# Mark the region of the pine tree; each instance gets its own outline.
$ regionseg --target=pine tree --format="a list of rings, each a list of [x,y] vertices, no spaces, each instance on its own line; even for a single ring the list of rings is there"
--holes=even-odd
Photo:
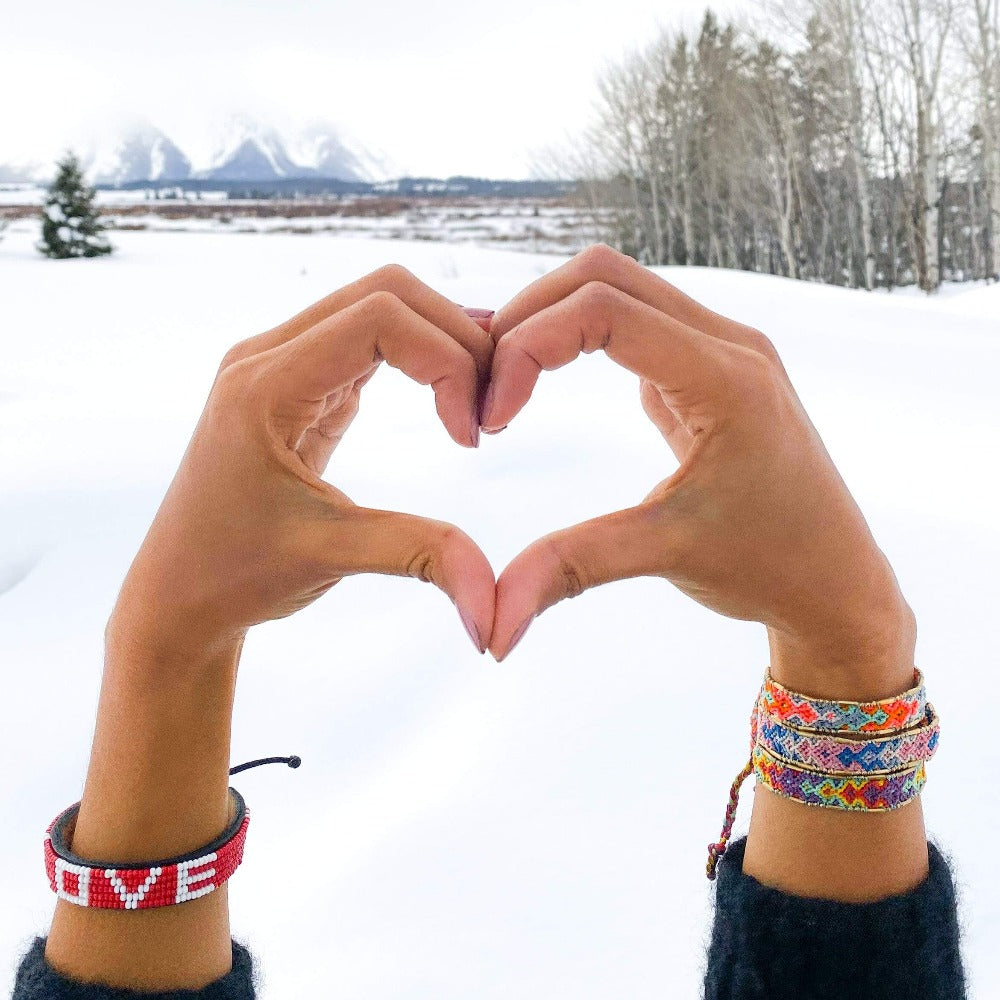
[[[95,190],[85,183],[80,163],[74,154],[68,153],[57,165],[58,173],[49,190],[42,216],[42,231],[41,240],[37,247],[41,253],[51,258],[93,257],[111,253],[113,248],[104,236],[104,230],[94,206]]]

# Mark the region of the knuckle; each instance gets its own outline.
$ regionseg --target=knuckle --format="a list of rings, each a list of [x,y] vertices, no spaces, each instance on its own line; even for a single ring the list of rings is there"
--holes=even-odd
[[[206,411],[210,424],[224,426],[232,430],[239,426],[254,422],[255,416],[266,411],[269,405],[266,395],[267,386],[264,374],[250,358],[230,364],[219,373],[209,395]]]
[[[586,248],[577,255],[576,260],[580,269],[585,277],[598,277],[617,272],[632,260],[604,243],[596,243]]]
[[[432,553],[426,550],[422,550],[410,558],[406,568],[406,574],[410,577],[417,579],[423,582],[433,582],[433,573],[434,559]]]
[[[401,299],[391,291],[381,289],[368,294],[359,304],[359,310],[365,320],[370,321],[386,318],[391,319],[397,316],[402,306]]]
[[[607,309],[613,299],[614,291],[611,286],[600,280],[590,280],[580,288],[579,295],[581,306],[588,311],[597,311]]]
[[[247,379],[246,372],[246,366],[242,360],[234,357],[221,366],[212,390],[212,397],[226,399],[242,396],[243,388]]]
[[[252,404],[259,399],[266,389],[270,380],[270,368],[252,353],[234,359],[230,364],[222,368],[213,387],[213,394],[224,398]]]
[[[772,406],[783,389],[784,380],[782,367],[765,354],[754,349],[741,347],[731,356],[727,380],[732,395],[750,403],[757,409]]]
[[[221,373],[227,369],[243,360],[252,354],[251,340],[245,340],[239,342],[228,349],[224,355],[218,367],[218,373]]]
[[[766,357],[769,361],[780,364],[781,361],[780,356],[773,342],[764,333],[757,329],[753,328],[747,328],[746,332],[750,343],[754,350]]]
[[[416,280],[413,274],[401,264],[393,262],[381,267],[373,273],[374,282],[377,288],[391,292],[398,293],[413,285]]]
[[[613,323],[615,308],[618,303],[620,293],[614,287],[600,280],[591,280],[582,286],[578,293],[578,303],[583,316],[584,350],[593,350],[606,346]]]
[[[406,567],[407,575],[423,582],[438,584],[440,580],[440,571],[444,554],[455,542],[459,535],[458,529],[450,525],[442,525],[437,531],[434,538],[423,545],[410,557]]]
[[[551,558],[556,566],[564,597],[569,598],[577,597],[587,588],[586,577],[581,567],[573,560],[567,556],[556,539],[547,539],[545,544]]]

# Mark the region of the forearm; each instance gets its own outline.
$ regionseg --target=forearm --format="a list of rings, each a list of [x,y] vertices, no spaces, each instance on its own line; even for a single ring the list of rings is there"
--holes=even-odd
[[[128,862],[167,858],[194,850],[218,836],[229,820],[228,776],[232,706],[241,641],[229,642],[209,653],[175,653],[169,643],[151,640],[137,620],[119,616],[107,629],[106,660],[92,754],[72,847],[82,857]],[[59,900],[46,947],[46,958],[53,967],[70,978],[144,989],[199,988],[226,973],[231,965],[231,951],[226,887],[178,906],[125,912],[84,908]]]
[[[920,797],[901,807],[886,812],[857,812],[811,806],[785,798],[757,784],[742,871],[764,884],[792,894],[852,902],[872,901],[912,889],[927,876],[929,862]],[[872,608],[869,630],[852,641],[846,634],[838,644],[831,642],[813,648],[769,630],[771,676],[782,685],[812,696],[855,701],[879,700],[904,691],[913,684],[915,625],[906,608],[884,620]]]

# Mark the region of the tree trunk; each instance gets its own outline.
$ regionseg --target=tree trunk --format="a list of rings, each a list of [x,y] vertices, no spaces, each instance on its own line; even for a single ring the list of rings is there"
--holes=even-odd
[[[940,284],[938,169],[937,139],[932,106],[924,93],[918,93],[916,144],[916,235],[919,282],[920,288],[926,292],[934,292]]]

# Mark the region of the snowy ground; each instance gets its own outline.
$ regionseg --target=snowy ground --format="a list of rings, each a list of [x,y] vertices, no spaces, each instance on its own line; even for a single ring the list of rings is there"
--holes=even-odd
[[[704,876],[705,845],[718,834],[729,782],[745,760],[748,713],[768,655],[762,627],[719,618],[660,581],[640,580],[592,592],[547,613],[503,666],[475,656],[447,600],[410,580],[352,579],[294,618],[257,629],[246,645],[236,709],[233,762],[273,753],[301,753],[302,769],[265,768],[239,778],[255,816],[243,869],[231,886],[234,932],[258,954],[267,1000],[312,996],[318,975],[332,972],[342,995],[370,1000],[695,997],[698,993],[712,895]],[[39,850],[44,826],[82,787],[100,670],[102,629],[118,584],[184,448],[221,355],[232,342],[274,324],[333,288],[393,258],[464,305],[496,306],[562,258],[436,244],[278,235],[118,233],[118,254],[100,261],[49,262],[33,252],[34,227],[18,223],[0,246],[0,651],[8,707],[0,737],[0,853],[7,860],[0,920],[0,990],[10,983],[17,957],[52,912]],[[943,740],[924,795],[930,832],[956,860],[974,996],[1000,997],[1000,862],[994,845],[1000,811],[991,783],[1000,765],[994,726],[975,714],[995,685],[1000,649],[997,611],[1000,288],[971,288],[933,300],[847,291],[742,273],[673,268],[663,273],[708,304],[765,329],[776,343],[800,394],[890,558],[920,622],[918,658],[943,721]],[[387,369],[377,376],[329,475],[359,501],[453,519],[477,539],[498,568],[539,533],[637,500],[676,464],[639,408],[635,379],[599,356],[544,377],[530,406],[507,431],[472,453],[453,447],[435,417],[429,392]],[[324,843],[327,868],[312,885],[286,884],[280,862],[311,841]],[[692,710],[708,678],[719,708],[711,725]],[[745,831],[752,796],[746,792],[736,827]]]
[[[269,203],[222,202],[212,206],[211,217],[180,216],[172,219],[155,213],[121,214],[110,208],[106,220],[110,229],[174,232],[257,233],[335,236],[452,243],[537,253],[572,253],[595,241],[597,231],[592,214],[577,207],[527,200],[463,199],[448,203],[430,199],[413,200],[403,208],[373,215],[370,201],[359,200],[317,208],[316,214],[260,217],[257,210],[273,210]]]

